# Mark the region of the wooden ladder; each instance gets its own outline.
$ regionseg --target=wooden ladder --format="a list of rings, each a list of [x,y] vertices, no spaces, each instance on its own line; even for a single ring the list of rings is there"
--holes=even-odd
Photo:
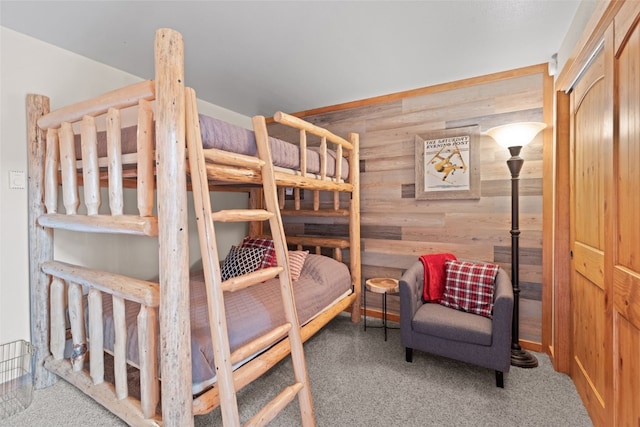
[[[261,426],[268,423],[298,395],[303,426],[315,426],[312,400],[303,349],[303,344],[296,312],[289,267],[288,252],[279,208],[275,178],[264,117],[253,118],[258,154],[259,158],[203,149],[199,127],[195,93],[194,89],[186,88],[187,145],[190,171],[203,265],[205,276],[209,318],[217,376],[223,425],[228,426],[240,426],[236,392],[240,379],[235,378],[232,366],[259,351],[266,349],[285,337],[289,337],[295,378],[295,383],[287,387],[282,391],[247,422],[247,426]],[[225,315],[224,292],[231,292],[261,283],[279,275],[284,312],[287,322],[231,353]],[[269,220],[278,265],[222,281],[214,226],[214,222],[244,222]],[[212,212],[211,208],[205,156],[224,156],[231,165],[245,167],[261,173],[266,209],[237,209]]]

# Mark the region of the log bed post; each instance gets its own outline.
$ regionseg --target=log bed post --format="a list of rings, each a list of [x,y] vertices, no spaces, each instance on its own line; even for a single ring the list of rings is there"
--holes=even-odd
[[[37,224],[37,218],[44,213],[44,169],[39,166],[45,164],[46,148],[46,134],[38,127],[37,120],[49,112],[50,105],[48,97],[31,94],[27,96],[28,155],[29,160],[28,169],[28,215],[30,262],[29,269],[29,278],[31,309],[31,340],[36,349],[36,356],[34,378],[36,388],[42,388],[52,385],[56,380],[56,376],[44,368],[44,360],[50,355],[49,344],[49,311],[48,290],[49,280],[48,275],[40,270],[41,262],[53,259],[53,232],[51,228],[42,227]]]
[[[359,134],[355,133],[350,133],[348,137],[353,146],[353,150],[350,151],[349,165],[350,169],[349,178],[352,185],[352,190],[350,204],[350,218],[349,222],[350,232],[350,257],[350,267],[353,287],[356,297],[353,304],[351,315],[353,322],[359,322],[361,318],[361,292],[362,287],[361,272],[360,229],[360,186],[359,179],[360,175],[359,160]]]
[[[163,425],[180,427],[193,425],[192,394],[191,346],[188,257],[187,202],[186,191],[174,192],[172,188],[186,188],[185,103],[184,78],[184,55],[182,38],[179,32],[168,29],[159,29],[156,33],[155,55],[156,69],[156,142],[158,222],[159,226],[160,328],[161,371],[162,381],[161,390]]]

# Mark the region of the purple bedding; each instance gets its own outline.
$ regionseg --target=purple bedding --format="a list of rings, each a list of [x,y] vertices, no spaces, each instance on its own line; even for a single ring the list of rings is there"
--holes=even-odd
[[[199,115],[199,120],[203,144],[204,148],[215,148],[246,155],[257,156],[255,136],[253,131],[207,116]],[[297,145],[275,138],[269,137],[269,141],[274,165],[289,169],[300,170],[300,150]],[[320,174],[320,155],[315,148],[307,148],[307,172]],[[328,150],[327,175],[331,177],[335,176],[335,152]],[[343,162],[341,175],[343,179],[347,179],[349,170],[347,160],[343,158]]]
[[[214,148],[246,155],[257,156],[257,151],[255,137],[253,131],[209,116],[199,115],[199,120],[204,148]],[[278,139],[269,137],[272,158],[274,165],[287,169],[300,170],[300,150],[297,145]],[[132,153],[136,151],[137,126],[122,128],[121,135],[122,153]],[[307,148],[307,173],[320,174],[320,155],[317,148]],[[98,132],[97,138],[98,142],[98,157],[106,157],[106,132]],[[328,149],[327,176],[335,177],[335,152]],[[347,159],[343,158],[341,178],[347,180],[349,171]],[[76,154],[79,158],[81,152],[80,135],[75,135]]]
[[[277,326],[285,323],[279,288],[279,279],[275,278],[258,285],[232,293],[225,294],[225,307],[231,352]],[[304,325],[338,299],[351,293],[351,278],[348,269],[344,264],[325,256],[309,254],[306,259],[299,279],[293,283],[296,307],[300,324]],[[205,284],[202,270],[191,274],[190,288],[192,337],[191,342],[193,382],[193,393],[197,394],[215,382],[215,372],[208,320]],[[136,317],[139,311],[139,305],[126,301],[127,325],[128,332],[127,356],[136,365],[138,360]],[[104,344],[107,349],[113,349],[114,335],[111,298],[103,298],[104,328]]]

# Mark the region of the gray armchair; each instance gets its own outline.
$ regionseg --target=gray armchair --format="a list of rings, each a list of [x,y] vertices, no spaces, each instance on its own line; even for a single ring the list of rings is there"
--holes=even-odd
[[[510,359],[513,301],[513,292],[510,278],[504,270],[500,269],[495,281],[493,319],[452,309],[439,304],[432,303],[424,304],[422,300],[424,273],[423,263],[418,261],[404,273],[399,282],[400,294],[400,324],[402,345],[406,348],[406,361],[411,363],[414,349],[474,364],[495,370],[497,387],[504,387],[503,374],[510,370]]]

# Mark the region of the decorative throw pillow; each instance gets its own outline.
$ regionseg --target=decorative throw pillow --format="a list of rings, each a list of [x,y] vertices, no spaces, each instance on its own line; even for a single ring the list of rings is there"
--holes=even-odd
[[[256,238],[247,236],[243,240],[240,245],[240,247],[253,248],[260,248],[265,250],[264,254],[259,267],[260,269],[270,267],[277,266],[277,260],[273,240],[268,238]]]
[[[246,248],[235,246],[233,246],[225,259],[221,271],[221,277],[223,281],[244,274],[252,272],[259,268],[260,265],[264,256],[265,250],[264,248]]]
[[[289,257],[290,270],[291,280],[298,280],[300,276],[304,263],[306,258],[309,253],[308,249],[307,251],[288,251]]]
[[[445,290],[441,304],[451,308],[487,317],[492,318],[494,291],[494,283],[499,269],[498,265],[486,263],[477,263],[453,260],[445,260],[446,278]]]

